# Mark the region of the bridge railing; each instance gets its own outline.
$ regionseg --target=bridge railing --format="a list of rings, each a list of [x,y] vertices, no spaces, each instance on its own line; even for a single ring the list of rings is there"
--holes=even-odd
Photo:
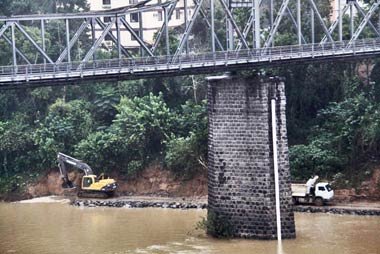
[[[180,68],[186,65],[190,68],[206,64],[234,64],[238,62],[251,61],[268,61],[281,59],[304,58],[318,56],[342,54],[353,54],[363,51],[379,50],[380,46],[380,38],[368,39],[358,40],[352,43],[346,41],[330,43],[283,46],[235,51],[218,51],[214,53],[183,54],[176,56],[161,56],[134,58],[103,59],[86,62],[77,62],[53,64],[36,64],[12,66],[0,66],[0,77],[5,76],[10,77],[25,76],[27,80],[28,76],[48,75],[62,75],[93,70],[100,71],[104,70],[105,72],[125,68],[129,69],[132,74],[135,71],[142,71],[153,70],[161,68]]]

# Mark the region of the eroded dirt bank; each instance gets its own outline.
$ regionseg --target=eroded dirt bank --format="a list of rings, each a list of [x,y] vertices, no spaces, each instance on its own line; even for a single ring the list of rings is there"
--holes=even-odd
[[[118,189],[114,196],[139,195],[153,195],[160,196],[183,197],[200,197],[207,196],[207,177],[206,172],[200,172],[191,179],[188,180],[177,177],[171,172],[167,170],[164,170],[157,166],[153,166],[143,170],[138,176],[124,181],[121,177],[116,176],[112,176],[118,183]],[[30,198],[52,195],[63,195],[67,194],[61,187],[61,181],[59,171],[51,171],[46,176],[42,177],[38,183],[29,185],[26,190],[25,197]],[[77,173],[73,172],[68,177],[74,181],[75,185],[80,186],[80,181],[81,175]]]
[[[341,189],[335,190],[335,198],[336,202],[341,203],[347,203],[355,201],[365,200],[372,201],[380,201],[380,168],[376,168],[373,172],[370,178],[366,181],[362,182],[358,188],[345,189]]]

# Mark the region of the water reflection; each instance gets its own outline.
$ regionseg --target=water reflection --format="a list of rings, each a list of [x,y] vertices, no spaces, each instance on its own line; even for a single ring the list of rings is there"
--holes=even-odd
[[[282,240],[278,240],[280,241],[277,241],[277,254],[285,254],[283,250],[282,244]]]

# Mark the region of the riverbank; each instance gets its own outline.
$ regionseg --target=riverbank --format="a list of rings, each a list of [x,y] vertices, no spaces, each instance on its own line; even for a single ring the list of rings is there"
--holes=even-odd
[[[331,214],[350,215],[374,216],[380,216],[380,203],[373,202],[369,203],[359,202],[355,202],[351,203],[348,203],[329,206],[304,206],[300,205],[298,206],[294,206],[294,211],[304,213],[327,213]]]
[[[71,202],[72,206],[83,207],[105,207],[128,208],[157,208],[180,209],[207,209],[207,197],[191,198],[175,198],[165,197],[143,196],[132,196],[128,197],[123,197],[106,200],[96,199],[76,199]],[[294,206],[294,211],[302,213],[323,213],[352,215],[373,216],[380,216],[380,202],[352,202],[354,203],[349,203],[326,206],[319,207],[317,206]]]

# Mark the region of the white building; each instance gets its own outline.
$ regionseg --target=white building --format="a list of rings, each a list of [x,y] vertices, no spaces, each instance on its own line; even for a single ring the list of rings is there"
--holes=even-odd
[[[339,14],[339,10],[342,11],[345,5],[351,1],[356,1],[359,5],[363,7],[363,3],[362,1],[350,0],[332,0],[331,2],[332,10],[331,21],[335,21],[337,19]],[[353,15],[356,16],[358,12],[356,8],[353,5]],[[345,14],[345,15],[349,15],[351,11],[347,10]]]
[[[149,44],[153,44],[155,34],[162,26],[164,22],[164,11],[162,7],[158,7],[154,10],[148,11],[142,13],[142,28],[144,41]],[[140,0],[87,0],[90,6],[90,10],[93,11],[107,10],[137,4]],[[175,10],[169,22],[169,27],[174,27],[182,25],[185,21],[185,15],[184,0],[178,0]],[[121,25],[121,44],[127,48],[135,48],[140,46],[132,35]],[[139,24],[139,13],[134,13],[132,14],[127,14],[126,19],[137,35],[140,31]],[[190,19],[194,9],[194,4],[192,0],[187,0],[188,20]],[[165,2],[165,0],[153,0],[148,3],[150,5]],[[96,29],[96,36],[98,37],[101,33],[102,29],[98,26]],[[112,44],[109,37],[106,37],[106,42],[110,47]],[[112,27],[112,32],[116,37],[116,27]],[[109,22],[109,19],[105,18],[104,23]]]

